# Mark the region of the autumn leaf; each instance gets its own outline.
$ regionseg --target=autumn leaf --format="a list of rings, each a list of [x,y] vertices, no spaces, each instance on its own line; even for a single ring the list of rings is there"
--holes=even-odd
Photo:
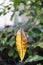
[[[16,47],[20,57],[20,58],[22,62],[25,56],[27,45],[27,39],[24,32],[22,28],[20,28],[17,33],[16,38]]]

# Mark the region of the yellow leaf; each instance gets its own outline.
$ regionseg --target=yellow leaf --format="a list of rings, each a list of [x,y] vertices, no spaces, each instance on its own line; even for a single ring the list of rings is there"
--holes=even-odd
[[[20,57],[20,58],[22,62],[25,56],[27,45],[27,39],[23,30],[23,29],[20,28],[17,33],[16,38],[16,47]]]

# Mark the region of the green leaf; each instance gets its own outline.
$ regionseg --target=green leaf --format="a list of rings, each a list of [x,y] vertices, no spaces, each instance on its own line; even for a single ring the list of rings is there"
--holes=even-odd
[[[2,50],[6,48],[4,47],[0,47],[0,51],[4,51]]]
[[[10,45],[12,48],[15,43],[14,36],[9,40],[8,45]]]
[[[14,55],[14,50],[12,48],[8,53],[8,54],[10,57]]]
[[[0,12],[0,17],[2,14],[2,12]]]
[[[21,0],[13,0],[15,9],[17,9],[18,4],[19,6],[20,1]]]
[[[7,45],[6,44],[6,39],[4,38],[5,39],[1,39],[0,41],[3,46]]]
[[[39,64],[36,65],[43,65],[39,63]]]
[[[17,9],[17,7],[20,3],[24,3],[26,6],[26,1],[28,0],[13,0],[14,4],[15,12]]]
[[[43,42],[38,42],[31,45],[35,48],[38,46],[40,47],[43,46]]]
[[[43,60],[43,57],[38,55],[34,55],[36,56],[31,57],[33,56],[29,56],[28,60],[27,58],[25,62],[29,62],[36,61]]]

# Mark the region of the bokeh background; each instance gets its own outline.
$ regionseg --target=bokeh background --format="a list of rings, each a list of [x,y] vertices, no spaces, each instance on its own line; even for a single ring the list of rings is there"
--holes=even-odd
[[[13,64],[18,65],[27,65],[25,64],[30,65],[43,65],[43,0],[0,0],[0,65],[15,65]],[[27,44],[27,49],[25,57],[23,61],[24,62],[20,62],[20,60],[19,55],[17,51],[16,47],[15,43],[16,45],[16,39],[15,41],[17,32],[21,27],[22,27],[22,29],[23,29],[25,34],[26,34],[28,45]]]

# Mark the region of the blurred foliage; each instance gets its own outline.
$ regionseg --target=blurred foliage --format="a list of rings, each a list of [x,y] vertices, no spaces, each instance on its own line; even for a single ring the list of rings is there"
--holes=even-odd
[[[25,7],[24,10],[20,11],[20,17],[22,14],[27,13],[27,15],[28,17],[31,16],[32,18],[28,20],[26,23],[24,21],[25,25],[19,23],[17,26],[14,26],[14,27],[4,28],[3,31],[0,31],[0,53],[6,48],[8,47],[8,49],[7,49],[8,50],[8,54],[10,57],[13,57],[15,59],[19,57],[18,53],[17,53],[17,50],[15,44],[16,43],[15,37],[16,38],[16,34],[19,28],[22,27],[24,29],[27,38],[27,41],[28,41],[28,45],[27,45],[27,52],[26,52],[26,56],[25,56],[24,63],[26,63],[26,62],[39,61],[39,60],[43,60],[43,53],[42,53],[42,56],[39,55],[38,52],[36,51],[37,50],[37,47],[39,48],[40,47],[40,49],[43,49],[43,0],[10,0],[14,2],[14,9],[16,13],[16,11],[18,11],[18,6],[20,3],[23,3]],[[26,6],[29,6],[29,9],[26,8]],[[36,65],[43,65],[40,63]],[[2,12],[0,12],[0,16]],[[22,65],[21,63],[20,65]],[[33,49],[36,49],[36,50]],[[41,53],[41,51],[40,52]],[[28,56],[26,57],[26,56]],[[18,61],[18,62],[20,62]],[[9,49],[9,50],[8,49]],[[39,49],[38,49],[39,50]]]

